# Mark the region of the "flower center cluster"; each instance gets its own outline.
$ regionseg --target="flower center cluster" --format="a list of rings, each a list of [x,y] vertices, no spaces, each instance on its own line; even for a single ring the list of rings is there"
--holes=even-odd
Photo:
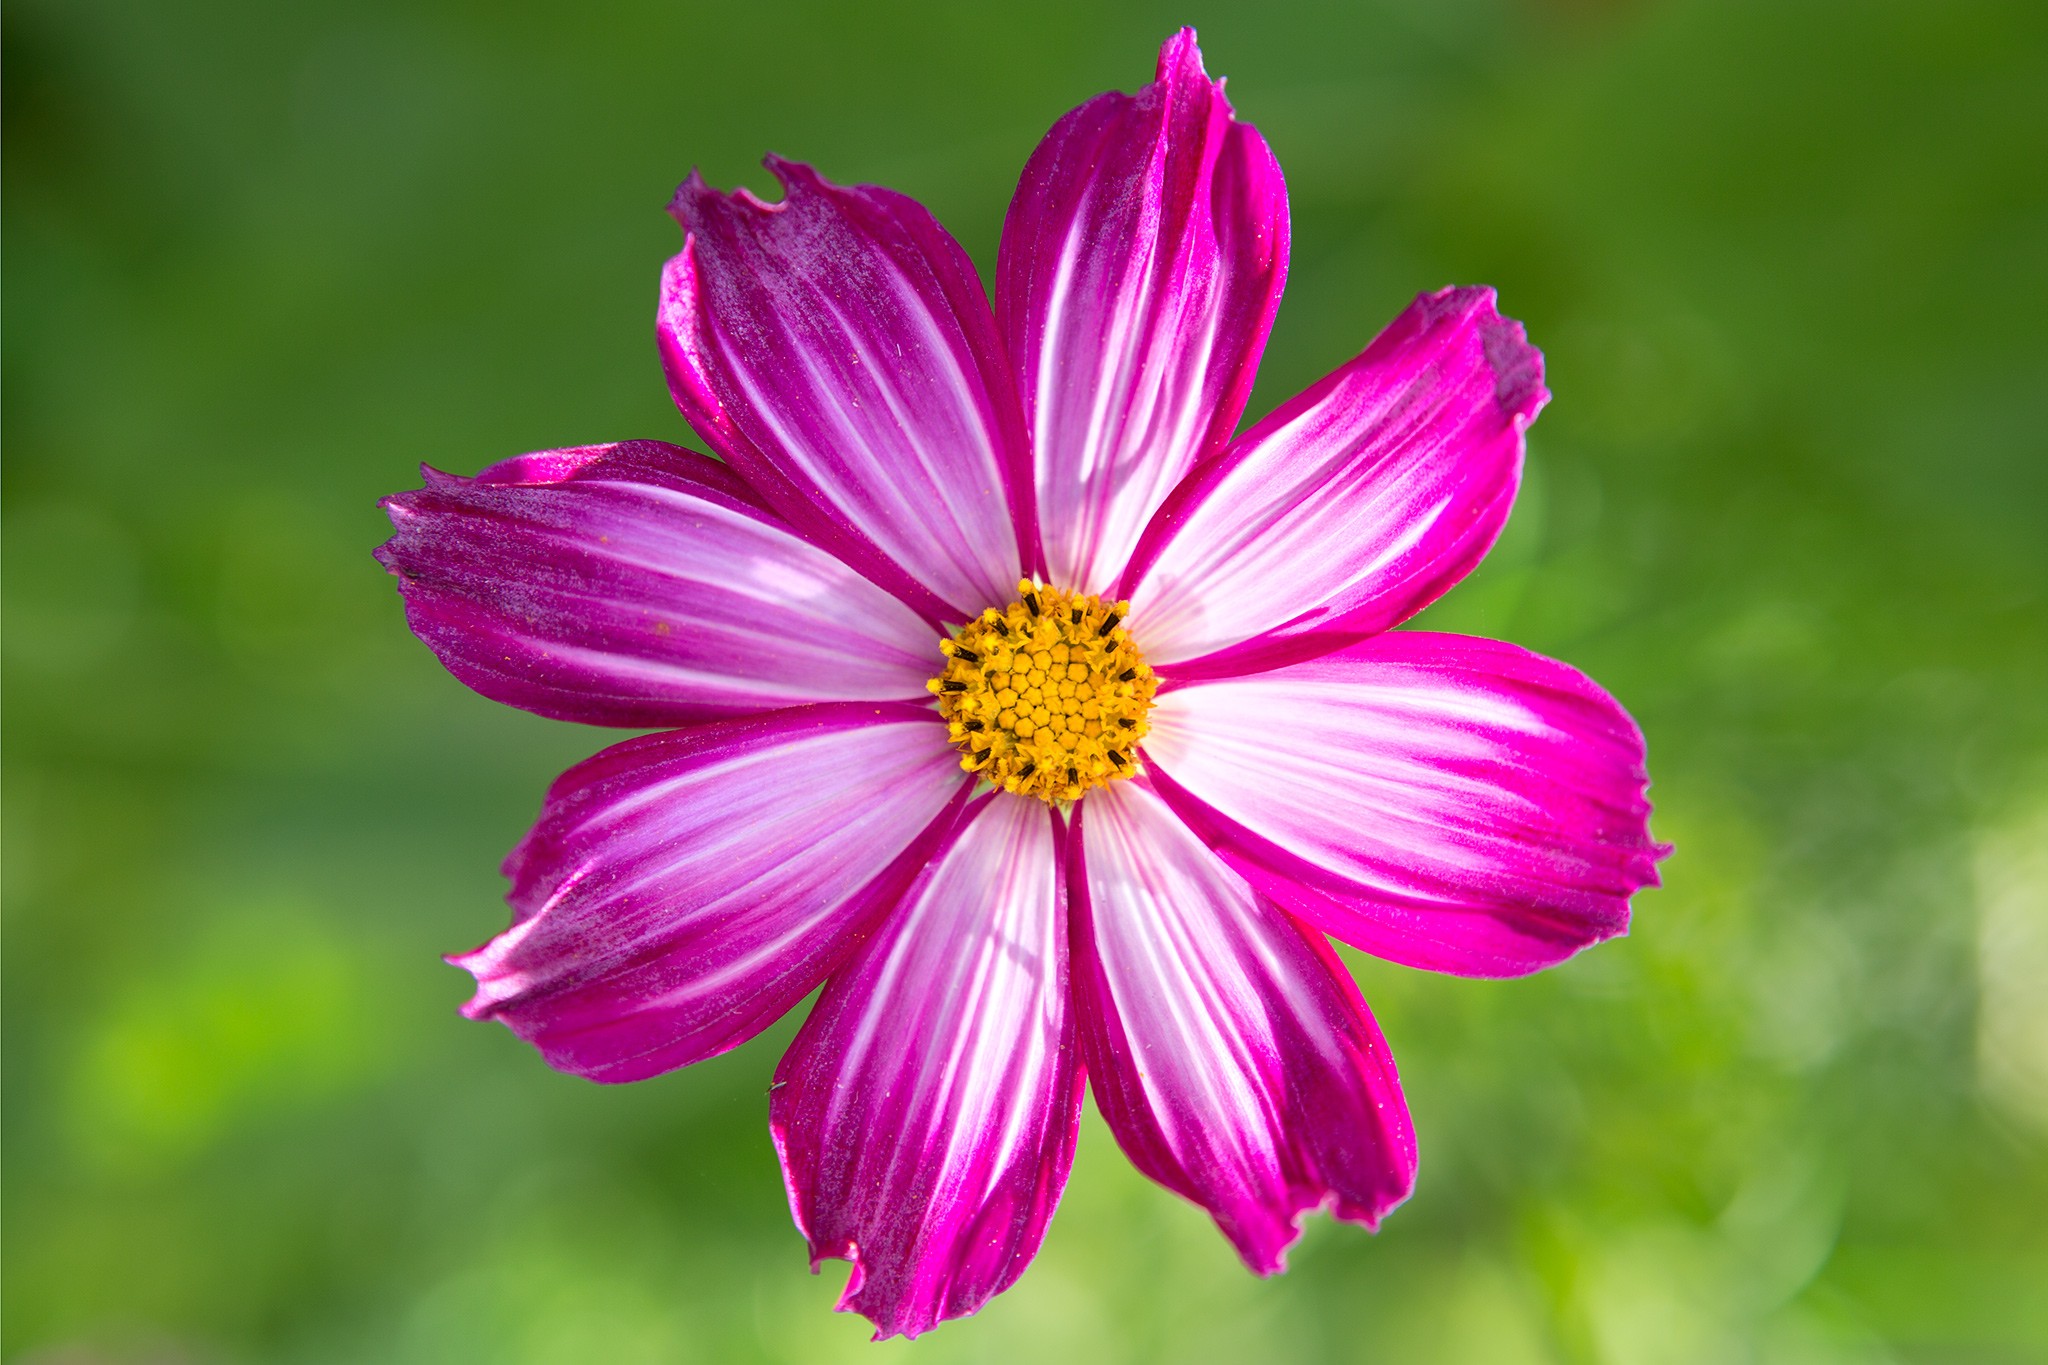
[[[1146,734],[1156,681],[1122,624],[1129,602],[1108,603],[1025,580],[1018,583],[1019,599],[1002,609],[989,608],[939,646],[947,661],[941,674],[928,683],[962,757],[960,766],[1009,791],[1053,802],[1077,800],[1089,789],[1134,772],[1136,747]]]

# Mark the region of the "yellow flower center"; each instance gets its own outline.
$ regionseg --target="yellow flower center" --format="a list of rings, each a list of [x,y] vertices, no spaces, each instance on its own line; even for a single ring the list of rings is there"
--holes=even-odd
[[[962,755],[961,766],[1008,791],[1052,802],[1077,800],[1090,788],[1130,775],[1136,768],[1136,746],[1145,738],[1156,681],[1122,624],[1130,603],[1110,603],[1024,580],[1018,584],[1019,599],[1002,609],[989,608],[939,646],[947,661],[941,674],[927,683]]]

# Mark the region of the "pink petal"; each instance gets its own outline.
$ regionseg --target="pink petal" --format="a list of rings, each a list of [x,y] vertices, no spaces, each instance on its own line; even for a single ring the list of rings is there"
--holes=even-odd
[[[1274,412],[1177,490],[1151,525],[1122,585],[1149,660],[1177,677],[1224,676],[1311,656],[1389,628],[1415,613],[1460,580],[1491,547],[1507,517],[1520,479],[1524,430],[1547,399],[1540,354],[1527,344],[1520,324],[1499,317],[1491,289],[1449,289],[1421,297],[1359,356]]]
[[[666,726],[814,701],[920,699],[938,660],[935,633],[908,607],[802,537],[756,502],[730,470],[701,455],[654,441],[522,455],[468,479],[423,469],[427,487],[384,500],[397,533],[377,554],[398,578],[410,625],[458,678],[488,697],[553,717],[596,724]]]
[[[1307,1210],[1328,1207],[1338,1218],[1372,1227],[1413,1189],[1416,1143],[1390,1053],[1350,977],[1319,935],[1306,932],[1233,873],[1141,782],[1122,782],[1090,795],[1076,812],[1074,856],[1076,1007],[1082,1044],[1098,1105],[1130,1159],[1152,1178],[1208,1209],[1254,1272],[1278,1273]]]
[[[1234,122],[1220,82],[1206,77],[1193,31],[1185,28],[1162,48],[1156,81],[1135,95],[1107,93],[1070,112],[1054,126],[1029,161],[1011,206],[1000,247],[997,309],[1033,437],[1045,555],[1052,582],[1084,591],[1109,591],[1154,509],[1195,462],[1221,449],[1236,429],[1280,295],[1288,257],[1287,204],[1279,168],[1255,128]]]
[[[997,793],[973,809],[953,841],[862,952],[833,978],[778,1070],[770,1115],[796,1222],[810,1242],[814,1263],[831,1256],[855,1263],[839,1307],[867,1315],[881,1337],[919,1334],[943,1320],[968,1314],[1015,1280],[1036,1252],[1071,1165],[1082,1085],[1068,1009],[1065,898],[1056,818],[1040,803]]]
[[[1276,671],[1183,687],[1160,695],[1146,748],[1156,786],[1192,828],[1256,888],[1291,912],[1366,951],[1408,965],[1477,976],[1514,976],[1549,966],[1628,927],[1630,894],[1657,881],[1655,861],[1669,851],[1649,839],[1643,737],[1619,704],[1574,669],[1507,644],[1444,634],[1397,632]]]
[[[743,191],[721,195],[693,174],[669,206],[687,240],[665,271],[657,331],[674,398],[703,438],[799,529],[937,620],[1009,600],[1035,535],[1022,424],[985,293],[966,254],[922,206],[887,189],[830,185],[808,167],[770,158],[786,197],[772,206]]]
[[[951,822],[968,789],[934,713],[900,704],[835,704],[795,709],[629,740],[572,769],[551,788],[541,820],[506,860],[515,923],[482,948],[450,960],[475,975],[478,987],[464,1014],[501,1019],[558,1069],[607,1082],[639,1080],[717,1054],[755,1035],[814,989],[906,888]]]

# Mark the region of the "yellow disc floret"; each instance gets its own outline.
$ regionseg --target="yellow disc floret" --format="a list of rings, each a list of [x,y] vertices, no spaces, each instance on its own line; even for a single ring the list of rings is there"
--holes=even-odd
[[[1019,599],[1002,609],[988,608],[939,646],[947,660],[941,674],[928,683],[961,756],[961,767],[1008,791],[1053,802],[1078,800],[1088,789],[1131,774],[1136,768],[1136,748],[1146,735],[1156,681],[1123,625],[1129,602],[1108,603],[1025,580],[1018,584]]]

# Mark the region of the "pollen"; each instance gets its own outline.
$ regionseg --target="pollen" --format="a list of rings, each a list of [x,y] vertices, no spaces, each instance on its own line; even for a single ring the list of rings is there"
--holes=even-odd
[[[1129,602],[1106,602],[1023,579],[1018,585],[1019,598],[1002,609],[988,608],[939,646],[946,659],[942,673],[928,682],[965,769],[1010,792],[1056,803],[1077,800],[1089,789],[1132,774],[1137,768],[1137,747],[1146,735],[1156,680],[1124,627]]]

